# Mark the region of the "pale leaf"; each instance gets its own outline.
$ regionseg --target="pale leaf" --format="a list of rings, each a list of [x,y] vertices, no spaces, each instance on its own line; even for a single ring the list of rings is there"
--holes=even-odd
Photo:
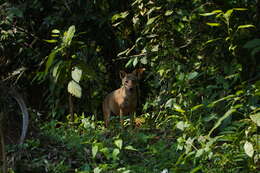
[[[75,67],[72,71],[72,75],[71,73],[72,77],[72,79],[78,83],[79,83],[80,80],[82,75],[82,71],[79,67]]]
[[[69,82],[68,87],[68,92],[74,96],[78,98],[81,98],[82,94],[82,90],[80,85],[74,81],[73,80]]]
[[[244,145],[244,149],[246,154],[250,157],[253,157],[254,151],[253,146],[250,142],[246,141]]]
[[[122,148],[123,141],[121,140],[123,139],[118,139],[114,141],[115,145],[120,149]]]

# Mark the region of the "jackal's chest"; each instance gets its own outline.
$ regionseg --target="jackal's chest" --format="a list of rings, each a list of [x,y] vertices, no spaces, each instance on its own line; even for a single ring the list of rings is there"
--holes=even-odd
[[[136,99],[122,99],[120,103],[119,102],[119,107],[123,109],[132,109],[136,107]]]
[[[118,110],[114,112],[118,112],[116,113],[119,114],[121,109],[122,112],[120,112],[124,115],[127,115],[135,111],[136,107],[136,101],[137,103],[136,99],[131,99],[127,98],[121,99],[123,98],[117,100],[117,104]]]

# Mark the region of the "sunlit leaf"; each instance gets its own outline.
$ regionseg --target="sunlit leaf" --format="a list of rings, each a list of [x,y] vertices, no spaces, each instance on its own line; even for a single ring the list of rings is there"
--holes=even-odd
[[[53,29],[51,32],[54,34],[60,34],[60,31],[57,29]]]
[[[79,83],[80,80],[82,75],[82,70],[78,67],[74,67],[71,73],[72,77],[72,79],[78,83]]]
[[[80,85],[74,81],[73,80],[69,82],[68,87],[68,92],[74,96],[78,98],[81,98],[82,94],[82,90]]]
[[[118,160],[119,159],[118,156],[119,152],[120,154],[120,150],[117,148],[116,147],[113,151],[112,156],[113,160]]]
[[[92,146],[92,154],[93,158],[95,158],[98,151],[98,147],[99,146],[96,145]]]
[[[212,39],[207,41],[205,44],[205,45],[219,40],[222,40],[224,38],[215,38],[217,39]]]
[[[253,157],[254,151],[254,150],[253,146],[251,142],[246,141],[244,145],[244,148],[245,152],[249,157]]]
[[[192,72],[188,74],[188,80],[191,80],[197,77],[199,73],[195,71],[196,72]]]
[[[123,139],[118,139],[114,141],[115,145],[120,149],[122,148],[123,141],[121,140]]]
[[[255,28],[255,26],[251,24],[247,24],[249,25],[242,25],[238,26],[238,29],[253,28]]]
[[[208,107],[212,107],[216,104],[222,101],[227,100],[228,100],[235,97],[237,95],[229,95],[227,96],[222,98],[215,101],[214,101],[208,105]]]
[[[138,62],[138,58],[136,56],[135,59],[133,61],[133,66],[135,67],[136,66]]]
[[[132,146],[129,145],[123,148],[127,150],[137,151],[139,151]]]
[[[221,10],[214,10],[214,11],[207,13],[199,14],[202,16],[209,16],[221,13],[224,11]]]
[[[111,19],[112,21],[113,24],[116,20],[120,19],[123,19],[127,17],[129,14],[129,12],[127,11],[119,13],[113,15]]]
[[[184,130],[188,127],[190,126],[187,122],[181,121],[179,121],[176,125],[177,128],[183,131]]]
[[[168,169],[163,169],[163,171],[159,173],[169,173]]]
[[[134,59],[132,58],[126,63],[125,67],[129,67],[132,63],[133,64]]]
[[[56,39],[61,36],[58,34],[52,34],[51,36],[55,38]]]
[[[93,171],[95,172],[93,173],[101,173],[102,169],[102,168],[97,167],[96,168],[95,167]]]
[[[202,167],[204,166],[200,165],[196,167],[191,170],[190,173],[195,173],[200,172],[198,171],[204,168]]]
[[[145,65],[145,64],[149,63],[147,61],[147,57],[142,57],[144,58],[141,58],[140,62]]]
[[[173,108],[178,112],[183,113],[186,111],[182,109],[179,105],[175,104],[173,104]]]
[[[234,10],[232,9],[228,10],[227,10],[225,14],[224,12],[224,18],[225,16],[226,20],[230,20],[229,19],[232,14]]]
[[[118,53],[117,56],[120,56],[126,54],[129,50],[129,48],[123,51]]]
[[[149,25],[153,23],[159,16],[157,16],[155,17],[149,18],[148,22],[147,20],[147,25]]]
[[[191,108],[191,111],[194,111],[204,106],[203,104],[198,104],[200,105],[197,105]]]
[[[258,124],[256,125],[260,127],[260,112],[252,115],[250,115],[251,120],[255,123]]]
[[[124,22],[122,21],[120,21],[115,23],[111,26],[115,27],[121,24],[122,23]]]
[[[55,43],[59,41],[57,40],[44,40],[45,42],[50,43]]]
[[[220,23],[211,23],[207,22],[209,23],[205,23],[210,26],[217,27],[221,25]]]
[[[169,99],[165,104],[165,108],[171,108],[173,105],[173,100],[174,102],[173,98]]]
[[[140,20],[138,16],[134,16],[132,19],[132,21],[135,27],[138,23],[139,25]]]
[[[195,138],[193,138],[189,137],[185,142],[186,146],[185,144],[185,153],[188,154],[190,152],[193,145],[193,143]]]
[[[69,27],[68,31],[64,33],[63,39],[63,43],[65,46],[69,46],[71,43],[75,33],[75,26],[73,25]]]
[[[173,12],[172,10],[167,10],[164,15],[167,16],[171,15]]]
[[[233,8],[233,10],[242,11],[249,10],[246,8]]]
[[[196,158],[201,157],[199,156],[203,156],[201,155],[206,151],[204,149],[201,149],[197,150],[195,157]]]
[[[157,11],[161,9],[161,7],[157,7],[155,6],[151,8],[150,8],[148,12],[145,14],[148,15],[148,16],[152,14],[152,12]]]
[[[159,45],[156,45],[152,47],[151,51],[153,52],[157,52],[159,49]]]

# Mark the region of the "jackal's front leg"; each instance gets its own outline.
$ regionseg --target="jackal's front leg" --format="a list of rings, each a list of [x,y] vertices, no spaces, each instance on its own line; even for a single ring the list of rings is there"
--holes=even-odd
[[[124,110],[120,109],[120,122],[122,129],[123,127],[123,111]]]

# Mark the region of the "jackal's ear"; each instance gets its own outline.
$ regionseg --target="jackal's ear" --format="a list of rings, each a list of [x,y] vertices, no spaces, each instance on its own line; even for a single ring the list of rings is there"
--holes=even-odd
[[[119,73],[121,79],[123,79],[126,75],[127,73],[126,72],[121,70]]]
[[[145,68],[138,68],[140,69],[136,69],[131,73],[134,74],[136,76],[137,76],[138,79],[140,79],[142,74],[145,70]]]

